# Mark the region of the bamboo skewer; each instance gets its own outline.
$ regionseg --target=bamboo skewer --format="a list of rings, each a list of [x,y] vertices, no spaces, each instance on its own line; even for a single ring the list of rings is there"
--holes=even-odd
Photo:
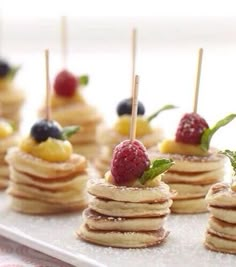
[[[130,140],[133,141],[135,140],[136,134],[136,122],[137,118],[138,102],[138,93],[139,81],[139,77],[137,74],[135,77],[135,81],[134,86],[132,92],[132,108],[131,121],[130,136]]]
[[[198,52],[198,57],[197,68],[196,79],[195,86],[194,101],[193,112],[197,113],[198,101],[199,92],[200,82],[201,70],[202,62],[203,52],[203,48],[200,48]]]
[[[137,33],[136,29],[134,28],[132,31],[132,45],[131,50],[132,60],[131,65],[132,63],[131,70],[132,68],[131,79],[131,87],[133,91],[135,79],[135,74],[136,58],[136,53]]]
[[[62,60],[62,64],[64,68],[66,68],[67,62],[67,54],[68,54],[67,52],[68,48],[67,43],[68,37],[67,20],[66,16],[62,16],[61,19],[61,48]]]
[[[50,95],[51,91],[50,88],[49,71],[49,50],[47,49],[44,51],[45,55],[45,70],[46,86],[46,120],[50,120],[51,119],[50,102]]]

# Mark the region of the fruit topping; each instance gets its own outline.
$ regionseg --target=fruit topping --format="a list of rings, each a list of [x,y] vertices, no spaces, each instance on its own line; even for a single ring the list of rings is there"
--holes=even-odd
[[[2,119],[0,119],[0,138],[4,138],[9,136],[14,132],[14,128],[13,127],[10,123]]]
[[[54,83],[54,89],[56,94],[60,96],[66,97],[70,97],[74,95],[76,91],[76,89],[79,84],[77,77],[73,75],[73,74],[66,70],[62,70],[56,77]]]
[[[62,139],[62,129],[60,125],[57,122],[53,121],[43,120],[41,120],[37,122],[32,126],[30,134],[34,139],[35,141],[40,142],[46,141],[49,137],[51,137],[57,139]]]
[[[174,139],[178,142],[181,142],[187,144],[200,144],[201,142],[201,138],[204,131],[209,128],[209,127],[206,121],[201,116],[196,113],[192,112],[194,113],[186,113],[182,118],[177,129],[176,135],[176,139]]]
[[[127,139],[114,148],[111,164],[111,173],[116,184],[121,185],[128,185],[134,182],[137,178],[141,177],[145,170],[147,170],[150,164],[150,161],[148,157],[147,152],[145,148],[142,143],[136,140],[132,141],[128,140]]]
[[[125,99],[120,102],[117,107],[117,112],[118,116],[127,115],[131,115],[132,111],[132,99],[130,98],[126,99]],[[144,105],[139,101],[138,102],[138,109],[137,114],[140,115],[144,115],[145,111]]]
[[[124,115],[120,117],[116,123],[115,122],[114,129],[120,134],[126,136],[128,136],[130,132],[131,122],[131,116],[127,115]],[[137,117],[136,126],[136,136],[139,137],[143,136],[152,132],[152,129],[150,124],[147,120],[147,119],[141,116],[139,116]]]
[[[37,143],[34,139],[29,137],[23,140],[20,145],[20,149],[27,153],[28,153],[38,158],[51,162],[63,162],[69,159],[72,153],[72,147],[69,141],[66,141],[54,139],[49,137],[46,141],[39,143]]]
[[[2,60],[0,60],[0,78],[6,77],[10,71],[11,68],[10,67],[8,63]]]
[[[159,181],[162,178],[158,177],[158,176],[170,168],[174,163],[171,159],[158,159],[151,163],[148,157],[146,149],[141,142],[137,140],[131,141],[127,139],[114,148],[111,164],[111,173],[112,177],[107,176],[106,179],[109,182],[114,183],[118,185],[129,186],[136,186],[139,184],[152,187],[152,186],[157,184],[157,180]],[[156,181],[151,182],[151,180],[156,180]]]
[[[79,130],[79,126],[70,126],[63,128],[56,122],[54,121],[49,121],[45,119],[37,122],[32,126],[30,133],[31,137],[37,142],[41,142],[45,141],[50,137],[56,139],[64,140],[74,134]]]

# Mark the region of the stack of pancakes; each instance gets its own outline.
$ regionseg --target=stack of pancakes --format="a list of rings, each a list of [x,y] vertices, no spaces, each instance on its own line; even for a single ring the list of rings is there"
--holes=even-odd
[[[22,106],[24,102],[24,97],[25,99],[23,92],[19,90],[17,90],[11,87],[2,88],[1,89],[2,85],[0,85],[0,99],[1,113],[2,117],[3,117],[14,123],[18,128],[21,119],[20,115],[20,111]]]
[[[101,145],[101,149],[99,157],[95,160],[95,166],[96,168],[102,176],[109,170],[113,151],[116,145],[123,141],[128,139],[129,137],[125,135],[122,135],[113,129],[101,129],[98,134],[98,141]],[[147,149],[153,147],[163,139],[163,132],[160,128],[156,128],[149,134],[147,134],[141,137],[137,137],[138,140],[142,142]]]
[[[167,183],[172,190],[176,190],[177,194],[173,199],[174,200],[173,204],[171,208],[172,212],[177,213],[199,213],[207,211],[207,204],[205,200],[205,197],[210,187],[217,182],[222,181],[224,176],[224,162],[225,157],[217,152],[212,150],[207,156],[194,156],[190,155],[170,154],[165,154],[158,152],[150,152],[151,159],[165,158],[169,158],[173,159],[175,163],[163,176],[163,181]]]
[[[19,140],[19,136],[16,134],[12,134],[14,135],[11,135],[2,139],[0,139],[0,190],[6,188],[8,184],[9,178],[9,170],[6,160],[5,162],[5,157],[8,149],[13,146],[17,145],[17,144]]]
[[[232,190],[230,185],[223,183],[219,183],[212,186],[206,197],[206,199],[209,205],[209,210],[211,214],[208,225],[205,242],[206,247],[212,250],[223,252],[236,254],[236,191]]]
[[[14,210],[25,213],[38,214],[43,214],[64,212],[77,210],[83,208],[87,203],[86,185],[88,177],[86,172],[87,162],[85,158],[77,154],[72,154],[70,159],[64,162],[57,163],[49,162],[33,156],[20,150],[19,148],[15,147],[9,150],[7,154],[6,159],[10,166],[10,181],[8,189],[8,193],[11,199],[11,206]]]
[[[99,151],[99,147],[96,140],[97,128],[100,123],[102,119],[96,108],[88,104],[84,101],[79,102],[70,100],[61,102],[60,104],[59,100],[57,105],[52,105],[51,113],[52,119],[59,122],[63,127],[73,125],[78,125],[81,127],[79,132],[75,134],[71,137],[69,139],[73,146],[73,150],[78,153],[84,155],[87,159],[91,159],[95,157]]]
[[[89,181],[88,191],[93,197],[89,204],[89,208],[84,211],[83,216],[84,222],[81,226],[77,234],[83,239],[89,242],[105,246],[128,248],[146,247],[156,245],[160,243],[167,237],[168,233],[163,227],[166,218],[170,211],[170,207],[172,203],[170,191],[168,185],[162,182],[157,187],[134,187],[118,186],[108,183],[103,179]]]

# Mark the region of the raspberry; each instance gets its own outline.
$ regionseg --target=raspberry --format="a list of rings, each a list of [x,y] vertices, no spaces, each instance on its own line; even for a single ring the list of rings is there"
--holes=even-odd
[[[66,97],[70,97],[74,95],[77,87],[78,85],[78,79],[71,73],[66,70],[62,70],[56,77],[54,83],[54,89],[56,94],[60,96]]]
[[[150,163],[147,153],[146,149],[140,141],[136,140],[132,141],[128,140],[125,140],[115,147],[113,154],[111,165],[111,173],[113,177],[116,184],[121,185],[129,185],[140,177],[141,177],[145,170],[149,167]]]
[[[176,142],[180,142],[188,144],[200,144],[201,142],[201,137],[205,129],[209,128],[209,127],[206,121],[201,116],[196,113],[186,113],[182,118],[180,121],[176,134]]]

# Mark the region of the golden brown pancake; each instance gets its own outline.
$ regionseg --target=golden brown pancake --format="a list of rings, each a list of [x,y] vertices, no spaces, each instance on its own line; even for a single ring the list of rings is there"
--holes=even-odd
[[[232,254],[236,254],[236,242],[235,240],[231,240],[226,238],[220,237],[217,235],[207,232],[205,242],[205,246],[210,249],[214,251],[228,253]]]
[[[207,204],[205,200],[205,197],[202,197],[198,198],[193,198],[177,200],[174,200],[172,205],[171,208],[171,212],[176,213],[190,214],[195,213],[199,213],[206,212],[207,210]]]
[[[99,198],[112,200],[116,201],[131,202],[139,202],[137,203],[144,202],[150,203],[157,202],[162,202],[168,200],[173,196],[169,189],[169,186],[162,182],[160,182],[159,186],[153,187],[134,187],[118,186],[108,183],[104,182],[104,179],[100,179],[98,180],[90,180],[88,184],[88,192],[93,195]]]
[[[169,200],[162,202],[145,203],[141,202],[137,203],[138,202],[129,202],[117,201],[107,200],[96,198],[95,198],[89,203],[89,207],[93,210],[99,213],[110,216],[129,217],[154,217],[159,216],[166,215],[170,213],[169,207],[171,206],[173,200]]]
[[[164,226],[163,225],[165,221],[166,217],[165,215],[157,217],[143,217],[134,218],[136,217],[131,218],[127,217],[115,217],[103,215],[94,211],[94,210],[88,208],[88,209],[84,210],[83,214],[83,218],[86,223],[90,229],[102,230],[113,231],[133,231],[134,229],[137,231],[154,231],[159,229]]]
[[[124,248],[143,248],[156,245],[162,243],[169,233],[162,228],[156,231],[138,231],[136,232],[132,231],[128,232],[110,231],[93,230],[89,228],[85,223],[80,228],[76,235],[80,236],[83,239],[89,242],[104,246]]]

